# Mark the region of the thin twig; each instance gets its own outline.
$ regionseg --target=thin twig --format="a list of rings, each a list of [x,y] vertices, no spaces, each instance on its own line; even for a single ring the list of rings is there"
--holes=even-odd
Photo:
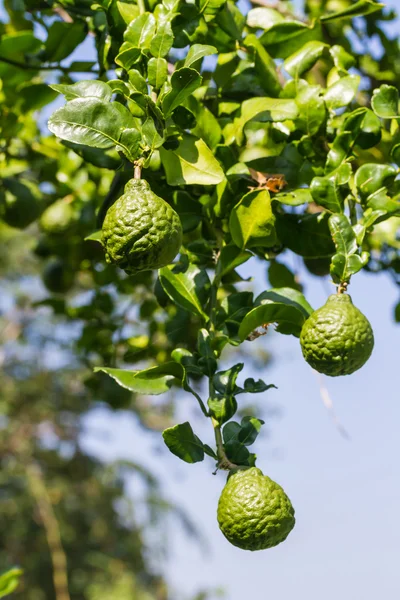
[[[350,441],[351,438],[349,434],[338,418],[334,410],[333,403],[328,390],[324,383],[323,377],[318,373],[315,370],[314,373],[318,381],[319,385],[321,398],[325,407],[328,411],[331,418],[342,437],[347,440]]]
[[[36,502],[38,509],[45,531],[46,537],[50,552],[53,569],[53,581],[55,592],[55,600],[71,600],[68,587],[67,564],[67,559],[62,544],[59,527],[40,467],[37,463],[31,462],[26,463],[26,473],[32,494]]]

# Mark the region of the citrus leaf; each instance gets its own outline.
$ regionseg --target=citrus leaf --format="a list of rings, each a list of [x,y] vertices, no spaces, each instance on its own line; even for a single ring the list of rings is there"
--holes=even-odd
[[[287,58],[284,62],[284,68],[290,75],[296,79],[300,77],[305,72],[312,68],[318,59],[322,57],[329,47],[329,45],[320,41],[313,40],[308,42],[301,48]]]
[[[156,21],[154,15],[148,12],[145,12],[132,20],[126,29],[124,35],[125,42],[129,42],[129,44],[138,48],[148,48],[153,39],[156,29]]]
[[[331,14],[323,15],[319,18],[323,22],[327,22],[332,21],[337,19],[352,18],[359,16],[364,16],[381,10],[386,5],[375,2],[375,0],[359,0],[359,1],[344,9],[340,11],[335,12]]]
[[[300,291],[290,287],[281,287],[279,288],[273,288],[262,293],[255,299],[255,304],[261,304],[267,301],[273,301],[287,304],[296,308],[303,313],[304,317],[307,318],[311,315],[314,310]]]
[[[294,206],[297,206],[305,203],[309,203],[313,201],[313,199],[310,190],[306,188],[301,188],[286,192],[280,192],[273,197],[273,201],[277,201],[283,204]]]
[[[67,101],[78,98],[89,97],[96,97],[105,101],[111,100],[112,94],[113,92],[109,85],[102,81],[94,80],[83,80],[71,85],[61,84],[50,84],[49,87],[58,92],[64,95]]]
[[[157,29],[157,33],[151,41],[150,46],[150,51],[153,56],[157,58],[163,57],[167,55],[171,48],[173,43],[174,37],[170,21],[165,21],[161,26],[159,25]]]
[[[139,371],[132,371],[115,368],[101,367],[96,367],[93,372],[104,372],[116,381],[122,387],[137,393],[153,395],[158,395],[168,391],[174,383],[178,383],[182,385],[185,378],[185,371],[182,365],[171,361],[162,365]]]
[[[200,316],[207,322],[208,316],[203,309],[204,302],[207,300],[210,286],[210,282],[206,271],[198,269],[195,265],[190,265],[185,272],[177,272],[173,267],[167,266],[159,270],[159,277],[161,285],[168,296],[182,308]]]
[[[189,49],[188,53],[185,59],[184,64],[185,67],[190,67],[199,60],[204,57],[218,53],[218,49],[213,46],[209,45],[193,44]]]
[[[128,127],[133,121],[131,114],[123,105],[116,103],[109,103],[96,98],[79,98],[69,102],[64,106],[56,110],[49,119],[48,126],[52,133],[65,140],[98,148],[107,148],[118,144],[123,129]]]
[[[272,211],[270,195],[267,190],[255,190],[246,194],[232,210],[230,215],[229,224],[230,233],[235,244],[242,249],[253,247],[270,247],[275,245],[277,240],[275,230],[275,218]]]
[[[384,84],[379,88],[374,90],[371,101],[372,108],[377,116],[384,119],[399,118],[399,91],[393,86]]]
[[[216,185],[225,179],[224,173],[219,163],[203,140],[189,134],[183,134],[179,140],[179,146],[173,150],[160,149],[161,158],[166,172],[167,181],[168,185],[196,184],[205,185]]]
[[[48,35],[45,44],[43,60],[51,62],[59,62],[69,56],[75,49],[75,48],[85,40],[87,33],[87,27],[85,22],[81,21],[76,21],[72,23],[59,21],[55,21],[50,27],[48,31]]]
[[[189,422],[185,422],[164,430],[162,435],[165,443],[170,451],[185,462],[190,463],[201,462],[204,458],[204,447],[199,438],[195,435]]]
[[[275,323],[279,324],[281,333],[294,335],[299,337],[302,326],[306,318],[301,310],[299,310],[296,306],[281,302],[275,302],[267,299],[264,303],[256,307],[246,314],[239,328],[238,337],[242,343],[253,331],[266,324]]]
[[[256,35],[250,34],[244,40],[243,45],[248,48],[253,48],[254,53],[255,67],[259,75],[261,84],[263,88],[270,96],[274,97],[278,96],[282,88],[277,72],[276,66],[274,61],[260,42]]]
[[[162,85],[164,84],[167,79],[168,73],[168,65],[167,61],[163,58],[154,58],[154,57],[149,60],[148,65],[148,80],[149,84],[157,90],[161,89]]]
[[[356,75],[348,75],[338,80],[326,90],[324,97],[326,103],[329,108],[333,110],[346,106],[352,102],[357,92],[360,82],[360,76]]]
[[[162,101],[162,106],[165,116],[166,117],[171,114],[176,107],[182,104],[187,97],[191,95],[191,93],[201,85],[202,78],[196,70],[186,67],[175,70],[171,77],[171,89],[164,97]]]

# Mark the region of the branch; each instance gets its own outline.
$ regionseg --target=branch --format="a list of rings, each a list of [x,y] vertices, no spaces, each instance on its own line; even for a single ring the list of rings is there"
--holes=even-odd
[[[59,527],[43,476],[43,474],[38,464],[33,462],[26,463],[26,474],[32,495],[35,499],[44,528],[53,566],[53,581],[55,592],[55,600],[71,600],[68,588],[67,561],[65,553],[62,545]]]

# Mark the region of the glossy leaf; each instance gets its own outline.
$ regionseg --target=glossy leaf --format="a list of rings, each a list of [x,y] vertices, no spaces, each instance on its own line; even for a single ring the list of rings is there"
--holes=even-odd
[[[176,107],[182,104],[187,97],[196,89],[200,86],[202,79],[198,72],[191,68],[184,67],[175,71],[174,72],[171,78],[171,89],[164,97],[162,101],[162,107],[166,117],[173,112]]]
[[[352,102],[357,92],[360,82],[360,76],[356,75],[348,75],[338,80],[326,90],[324,97],[326,103],[329,108],[333,110],[346,106]]]
[[[332,213],[342,213],[344,206],[344,199],[339,186],[338,181],[337,173],[334,173],[334,175],[322,177],[315,177],[311,182],[310,189],[313,199],[316,204],[325,208]]]
[[[256,298],[255,303],[260,304],[266,301],[270,301],[284,303],[297,308],[304,316],[306,318],[312,314],[313,309],[304,296],[300,291],[291,287],[280,287],[278,288],[273,288],[262,293]]]
[[[377,191],[385,185],[392,183],[399,172],[399,170],[390,164],[370,163],[365,163],[356,171],[354,181],[360,195],[364,199]]]
[[[308,25],[300,21],[287,19],[273,24],[268,30],[264,32],[260,38],[261,43],[265,46],[269,53],[275,58],[281,58],[285,59],[303,47],[307,42],[314,41],[318,41],[322,40],[322,34],[320,24],[316,21]]]
[[[393,86],[384,84],[379,88],[374,90],[372,97],[371,104],[374,111],[377,116],[384,119],[399,118],[399,91]]]
[[[277,241],[275,229],[275,216],[273,215],[270,195],[267,190],[255,190],[246,194],[232,210],[230,215],[229,224],[230,233],[235,244],[242,249],[254,247],[270,247],[275,245]]]
[[[170,299],[186,310],[200,316],[207,322],[208,316],[204,311],[204,303],[208,296],[210,286],[210,282],[206,271],[198,269],[195,265],[190,265],[186,272],[177,272],[175,267],[164,267],[159,270],[159,279],[164,290]]]
[[[154,37],[156,29],[156,21],[154,15],[151,13],[146,12],[132,20],[126,29],[124,35],[124,40],[132,46],[142,49],[144,48],[148,48]]]
[[[257,7],[250,10],[247,14],[247,23],[248,27],[259,29],[267,30],[271,28],[274,24],[284,21],[284,17],[281,13],[276,10],[272,8],[266,7]]]
[[[305,320],[303,313],[296,307],[287,303],[275,302],[267,299],[264,303],[251,310],[244,318],[240,326],[238,334],[239,339],[243,342],[252,332],[266,324],[275,323],[279,324],[281,333],[295,335],[297,338],[300,334],[301,328]]]
[[[188,53],[185,59],[184,64],[185,67],[190,67],[198,61],[202,59],[203,57],[215,54],[219,51],[214,46],[208,45],[197,44],[193,44],[189,49]]]
[[[327,44],[320,41],[313,40],[313,41],[308,42],[300,49],[286,59],[284,65],[285,70],[294,78],[298,78],[305,72],[312,68],[319,58],[320,59],[329,47]]]
[[[168,391],[175,382],[181,386],[185,376],[184,368],[179,364],[175,362],[167,362],[162,365],[139,371],[132,371],[114,368],[102,367],[96,367],[93,372],[104,372],[116,381],[122,387],[137,393],[155,395],[161,394]]]
[[[192,463],[201,462],[204,458],[204,448],[202,443],[199,438],[195,435],[189,422],[185,422],[164,430],[162,435],[165,443],[169,450],[184,461],[188,463]]]
[[[243,43],[246,48],[252,48],[254,53],[255,68],[259,75],[261,84],[263,88],[268,94],[270,96],[274,97],[278,96],[282,88],[277,72],[276,66],[274,61],[260,42],[256,35],[250,34],[245,39]]]
[[[328,22],[339,19],[352,18],[359,16],[364,16],[381,10],[385,5],[378,3],[373,0],[359,0],[359,1],[344,9],[330,14],[323,15],[319,18],[323,22]]]
[[[163,85],[167,79],[168,75],[168,65],[167,61],[163,58],[151,58],[148,63],[148,81],[151,86],[156,90],[160,90]]]
[[[224,173],[219,163],[211,151],[206,145],[203,140],[188,134],[184,134],[180,137],[178,147],[173,150],[167,150],[161,147],[161,157],[166,173],[167,181],[169,185],[195,184],[208,185],[216,185],[225,179]]]
[[[171,48],[173,43],[174,37],[170,21],[167,21],[158,26],[156,35],[152,39],[150,45],[150,51],[153,56],[157,58],[163,57],[167,55]]]
[[[283,204],[294,206],[298,206],[307,203],[312,202],[313,200],[310,190],[306,188],[300,188],[286,192],[280,192],[274,195],[273,200],[279,202]]]
[[[69,101],[78,98],[91,97],[95,97],[105,101],[111,100],[113,91],[107,83],[97,80],[83,80],[70,85],[64,84],[50,84],[50,87],[54,90],[64,95],[67,101]]]
[[[55,111],[50,118],[48,124],[50,131],[62,139],[76,143],[98,148],[107,148],[118,144],[123,128],[128,127],[132,122],[132,117],[126,108],[116,103],[107,103],[97,98],[79,98],[69,102],[64,106]]]
[[[329,219],[329,225],[334,242],[336,247],[337,253],[333,256],[331,264],[331,273],[333,280],[337,283],[348,282],[351,276],[359,271],[365,264],[368,257],[364,255],[357,255],[358,248],[356,236],[346,215],[332,215]]]
[[[328,214],[325,212],[317,214],[293,215],[291,214],[277,215],[276,225],[278,237],[282,243],[295,253],[306,258],[316,258],[329,257],[333,254],[335,250],[328,225]]]

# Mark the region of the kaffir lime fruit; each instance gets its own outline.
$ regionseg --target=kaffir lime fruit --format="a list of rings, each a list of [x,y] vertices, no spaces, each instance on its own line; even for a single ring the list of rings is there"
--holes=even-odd
[[[314,369],[321,373],[331,376],[348,375],[361,368],[371,355],[374,344],[373,332],[370,324],[366,317],[353,304],[350,296],[346,294],[331,295],[324,306],[313,312],[303,325],[300,337],[301,348],[305,359]]]
[[[39,223],[41,230],[46,233],[52,235],[57,235],[65,233],[70,230],[75,221],[75,213],[73,208],[70,203],[62,199],[55,202],[46,209],[41,216]]]
[[[289,499],[282,488],[275,482],[263,474],[260,469],[252,467],[244,470],[239,470],[230,474],[219,500],[217,516],[220,529],[230,543],[242,549],[254,551],[270,548],[277,545],[286,539],[295,524],[294,509]]]
[[[105,249],[107,263],[114,263],[131,275],[141,271],[161,268],[172,262],[179,251],[182,240],[182,227],[178,214],[161,198],[152,192],[147,181],[134,179],[126,184],[124,194],[109,208],[104,221],[102,231],[102,242]]]
[[[43,272],[42,278],[45,285],[48,290],[54,293],[66,293],[72,286],[74,282],[74,272],[69,265],[60,259],[51,259],[46,266]]]

